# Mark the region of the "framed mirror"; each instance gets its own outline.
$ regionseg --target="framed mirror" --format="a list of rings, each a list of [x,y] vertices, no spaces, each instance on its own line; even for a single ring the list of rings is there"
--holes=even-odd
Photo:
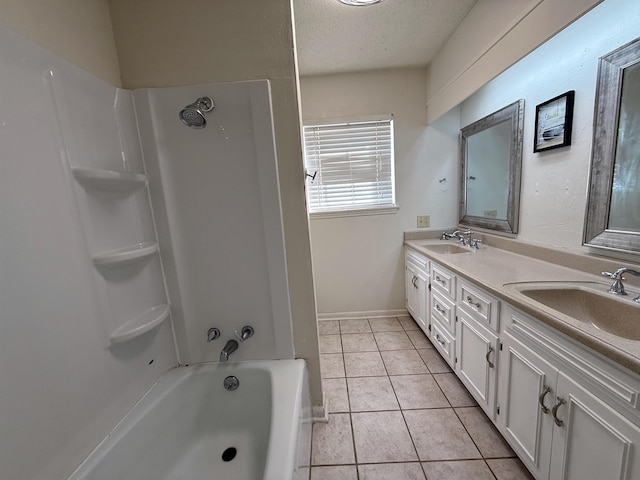
[[[583,245],[621,251],[640,252],[640,39],[636,39],[601,58],[599,62],[595,104],[593,141],[589,188]]]
[[[459,223],[468,226],[472,226],[509,233],[517,233],[519,208],[523,136],[524,100],[521,99],[461,129],[460,151],[461,165],[461,176],[459,210]]]

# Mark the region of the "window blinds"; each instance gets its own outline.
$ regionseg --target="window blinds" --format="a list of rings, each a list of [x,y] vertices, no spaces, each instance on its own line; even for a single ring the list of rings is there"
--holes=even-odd
[[[379,120],[304,126],[305,166],[308,174],[312,176],[316,172],[315,178],[307,183],[307,196],[309,212],[329,212],[395,206],[393,138],[393,129],[392,118]]]

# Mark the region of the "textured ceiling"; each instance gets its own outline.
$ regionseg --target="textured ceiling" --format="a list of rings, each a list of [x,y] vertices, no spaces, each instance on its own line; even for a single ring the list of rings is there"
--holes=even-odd
[[[300,75],[312,75],[415,66],[426,66],[476,2],[476,0],[386,0],[376,5],[365,7],[346,6],[335,0],[293,0],[296,29],[296,38]]]

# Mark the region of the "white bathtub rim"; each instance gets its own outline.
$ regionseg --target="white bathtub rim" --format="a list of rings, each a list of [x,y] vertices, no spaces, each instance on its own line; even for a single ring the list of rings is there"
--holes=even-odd
[[[232,369],[257,369],[271,371],[276,370],[284,373],[288,371],[289,375],[284,376],[291,379],[295,373],[304,370],[302,375],[296,375],[297,383],[295,388],[296,394],[294,398],[287,398],[285,402],[274,401],[276,389],[283,387],[283,375],[272,375],[272,418],[267,455],[263,480],[289,480],[282,477],[282,465],[295,465],[295,448],[297,439],[296,422],[290,422],[289,428],[282,422],[274,422],[273,418],[289,411],[296,415],[292,418],[297,419],[302,408],[301,394],[308,377],[305,360],[299,359],[277,360],[242,361],[225,363],[215,362],[205,362],[173,367],[166,371],[134,405],[70,475],[66,480],[86,480],[88,475],[104,458],[118,441],[136,426],[137,422],[165,397],[181,384],[200,370],[206,368],[213,368],[217,370]],[[272,443],[279,438],[288,438],[286,453],[276,455],[272,450],[279,445]],[[158,388],[162,382],[164,388]],[[276,460],[271,456],[280,456]],[[287,463],[283,463],[283,454]],[[285,445],[280,441],[280,448]],[[287,474],[293,475],[293,470]],[[185,369],[191,370],[185,373]]]

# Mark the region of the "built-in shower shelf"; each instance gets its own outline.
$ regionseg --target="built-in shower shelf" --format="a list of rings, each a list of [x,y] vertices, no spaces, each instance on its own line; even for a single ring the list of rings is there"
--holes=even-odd
[[[73,168],[73,174],[78,182],[88,189],[108,192],[121,193],[130,193],[146,184],[146,175],[138,173],[117,171],[79,168]]]
[[[168,304],[151,307],[130,321],[124,324],[110,334],[110,340],[112,346],[126,342],[142,335],[152,330],[160,325],[169,315],[170,309]]]
[[[145,242],[128,247],[98,254],[92,257],[93,262],[96,267],[119,267],[128,265],[147,258],[159,252],[157,243]]]

